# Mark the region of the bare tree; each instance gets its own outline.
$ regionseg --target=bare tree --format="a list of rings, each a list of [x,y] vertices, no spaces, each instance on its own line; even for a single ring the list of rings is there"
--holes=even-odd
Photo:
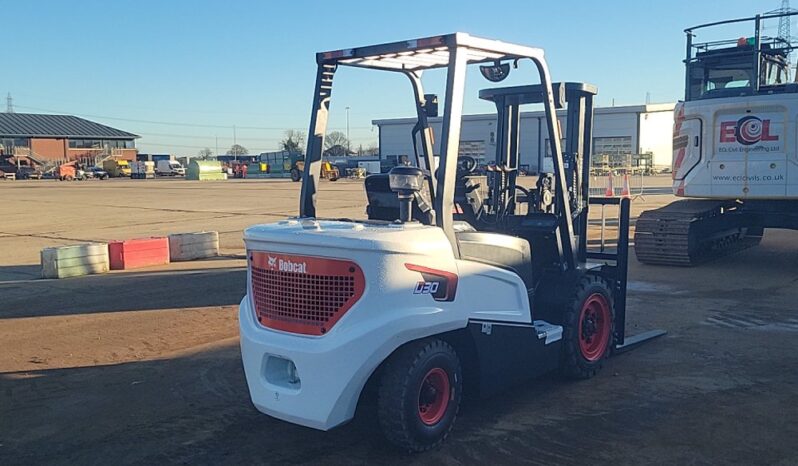
[[[244,147],[238,144],[235,144],[231,146],[231,147],[227,152],[226,154],[229,155],[239,156],[240,155],[244,155],[248,154],[248,150]]]
[[[201,149],[198,153],[198,157],[201,159],[205,160],[213,158],[214,153],[213,152],[210,148],[206,147],[207,148]]]
[[[280,146],[282,150],[294,153],[304,153],[305,149],[305,133],[299,130],[286,130],[284,133],[284,138],[280,142]]]
[[[375,155],[379,154],[379,148],[378,144],[371,142],[364,150],[364,155]]]
[[[340,148],[343,148],[343,152],[346,153],[349,146],[349,142],[345,134],[339,131],[334,131],[327,134],[325,138],[324,144],[325,150],[329,151],[334,148],[336,148],[336,152],[341,152]]]

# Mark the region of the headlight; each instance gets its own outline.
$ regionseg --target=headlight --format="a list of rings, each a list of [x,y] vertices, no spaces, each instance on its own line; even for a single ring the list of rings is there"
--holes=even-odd
[[[421,190],[424,178],[424,173],[420,168],[408,166],[397,166],[392,169],[389,174],[389,182],[391,190],[395,192],[417,192]]]

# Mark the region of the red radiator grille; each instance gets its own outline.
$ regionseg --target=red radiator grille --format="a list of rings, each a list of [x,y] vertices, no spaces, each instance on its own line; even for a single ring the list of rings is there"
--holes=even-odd
[[[361,269],[353,262],[344,260],[263,252],[252,252],[250,256],[251,268],[251,289],[256,317],[263,326],[289,332],[313,335],[324,335],[346,313],[363,294],[365,283]]]

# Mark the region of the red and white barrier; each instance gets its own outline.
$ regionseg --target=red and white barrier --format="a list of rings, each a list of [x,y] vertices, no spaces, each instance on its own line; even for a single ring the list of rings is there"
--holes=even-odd
[[[168,264],[170,260],[169,240],[165,237],[152,237],[110,242],[108,246],[110,265],[110,270],[125,270],[143,267]]]

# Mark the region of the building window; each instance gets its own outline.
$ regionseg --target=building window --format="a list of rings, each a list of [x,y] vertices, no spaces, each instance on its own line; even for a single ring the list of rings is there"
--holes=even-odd
[[[485,144],[483,140],[478,140],[476,141],[460,141],[458,155],[461,156],[469,156],[474,158],[480,161],[484,160],[485,154]]]
[[[597,137],[593,138],[593,155],[606,155],[615,157],[625,155],[632,154],[632,140],[631,136],[624,136],[620,137]]]
[[[82,149],[102,149],[102,140],[86,139],[69,139],[69,148]]]
[[[0,138],[0,149],[2,149],[4,153],[11,153],[15,147],[30,148],[30,138]]]
[[[132,140],[109,140],[87,139],[69,139],[69,148],[78,149],[102,149],[106,148],[111,149],[127,149],[134,148],[134,144]]]

